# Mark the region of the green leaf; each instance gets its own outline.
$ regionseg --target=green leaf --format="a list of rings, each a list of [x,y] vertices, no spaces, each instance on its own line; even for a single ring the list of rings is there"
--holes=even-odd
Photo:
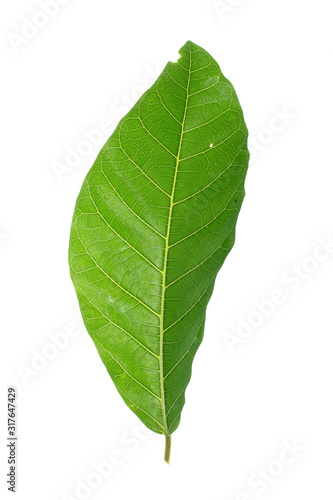
[[[213,290],[215,278],[234,242],[236,220],[244,197],[244,181],[248,163],[247,130],[240,105],[232,85],[223,75],[217,63],[206,51],[189,41],[182,48],[177,63],[169,62],[158,79],[119,123],[116,129],[101,151],[83,183],[76,205],[72,224],[69,252],[71,275],[77,293],[84,322],[111,377],[124,401],[148,428],[167,437],[166,460],[169,453],[171,435],[179,425],[181,411],[185,401],[184,393],[191,376],[192,361],[203,336],[206,308]]]

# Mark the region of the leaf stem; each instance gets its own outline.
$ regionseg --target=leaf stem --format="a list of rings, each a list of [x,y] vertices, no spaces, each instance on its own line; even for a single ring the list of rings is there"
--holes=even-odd
[[[171,435],[165,435],[165,447],[164,460],[169,464],[170,464],[170,460],[171,444]]]

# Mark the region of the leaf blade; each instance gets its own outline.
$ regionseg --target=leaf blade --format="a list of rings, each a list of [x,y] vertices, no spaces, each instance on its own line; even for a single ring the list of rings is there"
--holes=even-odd
[[[184,403],[184,393],[190,378],[192,362],[203,336],[206,307],[212,293],[217,273],[234,243],[236,221],[244,195],[244,182],[248,161],[247,130],[235,91],[208,53],[190,41],[180,51],[181,58],[176,63],[169,63],[154,84],[119,123],[115,131],[102,149],[84,182],[75,207],[70,240],[70,268],[85,324],[111,377],[125,402],[151,430],[169,435],[177,428]]]

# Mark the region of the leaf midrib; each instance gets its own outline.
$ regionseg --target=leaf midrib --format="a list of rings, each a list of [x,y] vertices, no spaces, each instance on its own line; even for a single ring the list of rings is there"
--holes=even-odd
[[[181,151],[182,143],[183,142],[184,128],[187,113],[189,94],[189,88],[191,69],[191,49],[189,49],[189,59],[188,80],[186,90],[186,99],[183,119],[181,125],[181,131],[178,152],[176,158],[176,162],[175,171],[169,209],[168,222],[165,246],[164,262],[162,276],[161,314],[160,319],[160,344],[159,359],[161,394],[162,417],[164,430],[164,434],[168,437],[169,431],[167,421],[167,416],[165,404],[164,376],[163,355],[164,327],[164,310],[166,286],[166,276],[169,246],[169,242],[171,225],[172,215],[174,204],[174,197]]]

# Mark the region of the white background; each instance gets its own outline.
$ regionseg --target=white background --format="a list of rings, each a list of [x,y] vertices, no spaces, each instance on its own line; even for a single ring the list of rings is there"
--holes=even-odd
[[[332,290],[333,249],[322,244],[332,240],[332,74],[331,2],[300,0],[226,0],[214,5],[213,0],[117,0],[65,0],[51,18],[44,15],[38,0],[18,0],[1,4],[1,201],[0,226],[1,288],[1,490],[12,499],[6,488],[6,392],[9,384],[18,387],[18,485],[16,498],[20,500],[117,499],[194,499],[227,500],[332,498],[333,436]],[[246,183],[246,196],[238,223],[236,244],[219,275],[209,307],[204,340],[196,358],[179,429],[174,433],[170,467],[163,462],[163,437],[141,429],[138,419],[125,405],[113,385],[78,315],[74,290],[68,274],[67,253],[70,223],[76,198],[85,175],[109,134],[95,131],[108,119],[110,131],[164,66],[189,38],[209,51],[236,88],[249,129],[252,156]],[[67,152],[84,148],[85,134],[93,130],[100,140],[76,157],[76,166],[59,175],[59,163],[66,167]],[[113,455],[114,469],[106,479],[96,475],[95,466]],[[57,349],[50,335],[60,333],[64,347]],[[300,450],[292,454],[286,450],[286,441]],[[81,481],[94,486],[84,492]],[[26,19],[40,26],[33,31]],[[280,298],[278,305],[271,302],[272,295]],[[67,334],[74,327],[76,336]]]

